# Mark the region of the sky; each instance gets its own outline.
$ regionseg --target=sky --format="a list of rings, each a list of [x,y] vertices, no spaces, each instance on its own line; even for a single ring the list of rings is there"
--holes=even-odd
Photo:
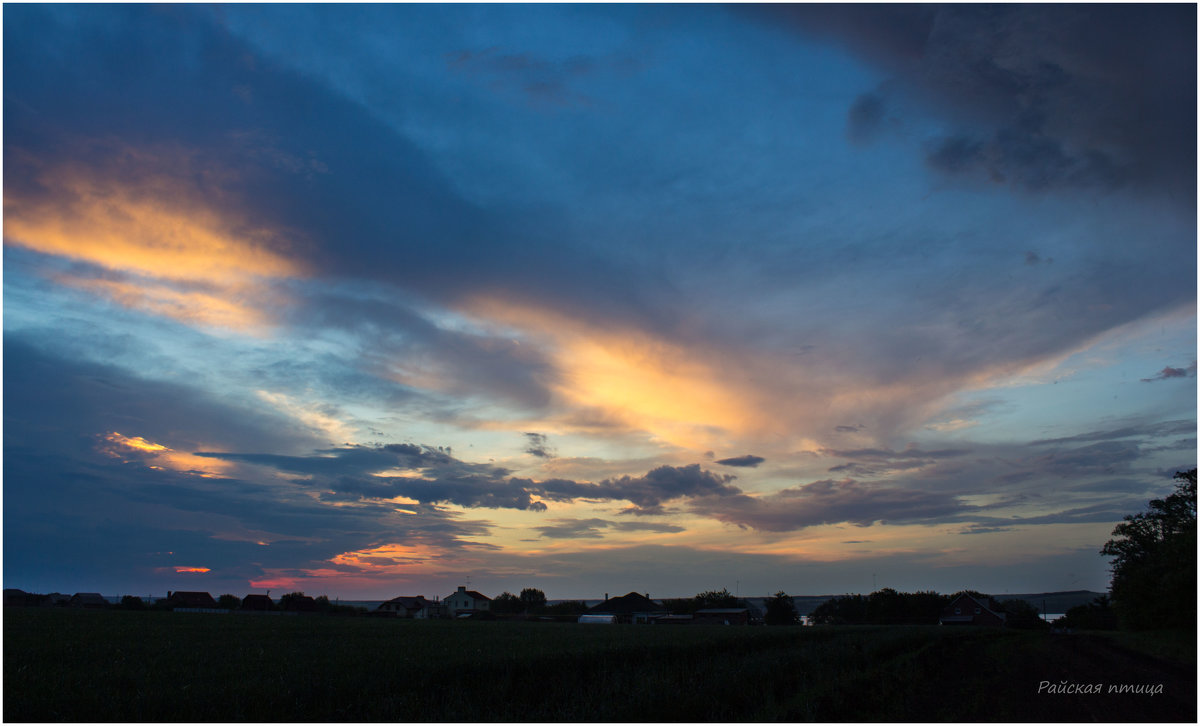
[[[7,5],[3,9],[4,276],[3,281],[3,585],[25,590],[123,594],[292,592],[351,599],[449,595],[460,584],[491,596],[535,586],[553,600],[640,591],[657,599],[725,588],[744,596],[973,589],[993,594],[1108,588],[1108,563],[1098,553],[1117,522],[1172,489],[1172,474],[1196,466],[1196,10],[1195,5]]]

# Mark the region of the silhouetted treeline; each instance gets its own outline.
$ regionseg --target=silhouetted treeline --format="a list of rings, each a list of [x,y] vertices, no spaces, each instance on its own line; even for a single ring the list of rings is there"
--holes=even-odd
[[[964,594],[972,596],[996,613],[1004,613],[1008,627],[1025,628],[1044,627],[1044,623],[1033,606],[1023,600],[1016,599],[999,601],[992,597],[975,591],[963,591],[949,596],[932,591],[900,592],[890,588],[885,588],[865,596],[857,594],[837,597],[825,602],[809,615],[810,622],[818,624],[927,625],[937,624],[943,611],[954,599]]]
[[[1118,618],[1108,596],[1101,595],[1089,603],[1070,608],[1062,617],[1055,620],[1053,624],[1057,627],[1084,630],[1115,630],[1118,626]]]
[[[683,614],[694,613],[700,610],[715,608],[731,608],[746,607],[746,604],[725,589],[720,591],[707,591],[699,593],[691,598],[670,598],[661,600],[662,605],[672,613]]]
[[[1113,537],[1103,547],[1100,554],[1112,557],[1111,604],[1122,629],[1197,628],[1197,469],[1175,473],[1175,491],[1165,498],[1151,500],[1147,511],[1127,516],[1113,531]]]

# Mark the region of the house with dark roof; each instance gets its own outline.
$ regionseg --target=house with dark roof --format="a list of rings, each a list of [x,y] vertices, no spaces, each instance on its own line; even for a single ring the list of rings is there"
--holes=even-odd
[[[1000,627],[1006,625],[1006,614],[1002,612],[998,613],[992,610],[984,603],[970,595],[962,594],[944,608],[939,619],[939,625],[970,625]]]
[[[75,593],[70,599],[70,605],[73,607],[79,607],[93,609],[101,609],[106,607],[110,604],[103,596],[98,593]]]
[[[616,617],[618,623],[650,623],[663,615],[667,615],[669,611],[659,603],[640,593],[631,592],[623,596],[609,599],[606,594],[606,600],[588,609],[587,614],[592,615],[611,615]]]
[[[261,594],[248,594],[242,599],[239,611],[264,612],[275,611],[275,604],[267,595]]]
[[[456,592],[443,599],[445,612],[452,617],[467,617],[484,612],[490,612],[490,605],[491,599],[473,590],[468,590],[463,586],[458,586]]]
[[[432,619],[441,617],[443,603],[427,600],[422,596],[399,596],[379,605],[372,614],[413,619]]]
[[[4,606],[16,606],[20,607],[33,606],[39,606],[45,597],[41,595],[28,593],[19,589],[11,588],[3,590],[3,602]]]
[[[217,603],[208,592],[192,591],[169,591],[167,601],[172,610],[180,611],[218,609]]]

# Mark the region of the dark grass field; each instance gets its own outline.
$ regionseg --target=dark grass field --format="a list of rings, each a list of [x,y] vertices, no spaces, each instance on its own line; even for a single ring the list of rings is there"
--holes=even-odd
[[[927,627],[830,627],[788,628],[621,626],[503,622],[404,621],[366,618],[286,617],[111,611],[4,609],[4,721],[52,721],[1168,721],[1196,721],[1195,634],[1109,636]],[[1041,682],[1161,685],[1161,694],[1053,694],[1038,690]]]

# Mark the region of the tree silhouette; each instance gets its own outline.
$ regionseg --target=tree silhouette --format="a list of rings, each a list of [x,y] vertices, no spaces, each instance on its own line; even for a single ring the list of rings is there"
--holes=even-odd
[[[792,598],[782,591],[780,591],[766,601],[765,621],[767,625],[792,625],[799,622],[799,617]]]
[[[515,595],[509,592],[505,591],[493,599],[488,608],[493,612],[499,614],[504,614],[519,613],[523,609],[523,605],[520,599]]]
[[[1196,628],[1197,546],[1197,469],[1175,473],[1176,487],[1174,493],[1165,498],[1150,501],[1148,511],[1128,516],[1113,531],[1113,538],[1106,542],[1100,554],[1113,557],[1111,591],[1113,606],[1122,627],[1131,629]]]
[[[524,611],[530,613],[539,611],[545,607],[547,600],[544,592],[536,588],[525,588],[520,592],[519,599],[523,605]]]

